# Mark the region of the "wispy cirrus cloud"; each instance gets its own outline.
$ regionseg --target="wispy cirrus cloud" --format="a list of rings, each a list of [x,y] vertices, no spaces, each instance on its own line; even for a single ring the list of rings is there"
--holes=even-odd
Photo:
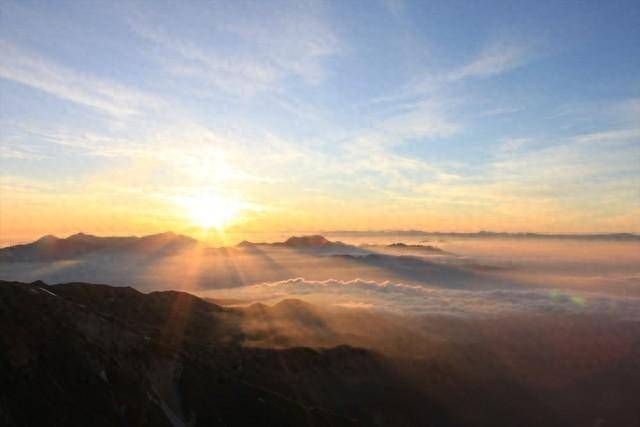
[[[451,139],[463,135],[469,126],[468,117],[461,113],[472,101],[467,95],[455,94],[450,89],[456,83],[482,80],[501,75],[528,63],[536,54],[531,43],[521,43],[505,39],[497,39],[484,47],[478,54],[463,65],[436,72],[431,72],[427,76],[409,83],[398,91],[373,101],[383,107],[379,109],[384,115],[373,120],[374,124],[369,129],[362,129],[350,139],[348,152],[353,153],[355,149],[360,149],[362,162],[379,166],[388,165],[383,170],[390,171],[395,175],[395,182],[404,181],[404,186],[408,188],[422,183],[415,180],[425,179],[425,175],[415,174],[410,171],[421,170],[428,173],[429,181],[433,184],[438,184],[438,177],[459,176],[442,165],[432,165],[420,159],[408,159],[391,152],[392,147],[400,146],[409,141],[420,141],[427,147],[430,140],[441,139]],[[479,116],[492,116],[516,112],[520,109],[502,106],[485,111]],[[406,176],[408,170],[414,177]],[[371,158],[375,154],[376,160]]]
[[[172,26],[164,24],[168,16],[134,13],[129,19],[131,29],[142,38],[160,47],[163,53],[155,58],[173,77],[195,79],[199,83],[227,94],[243,96],[252,96],[260,92],[277,90],[289,84],[288,79],[297,78],[306,83],[316,84],[322,82],[327,74],[325,59],[342,52],[341,42],[327,20],[325,6],[321,2],[309,1],[301,3],[284,2],[267,6],[255,5],[258,10],[245,11],[244,6],[234,2],[221,4],[219,9],[226,13],[207,15],[211,21],[193,24],[207,37],[189,37],[179,32],[169,30]],[[226,40],[224,45],[213,45],[207,42],[210,38]],[[265,19],[273,23],[268,26],[264,25]],[[187,10],[194,5],[183,5]]]
[[[0,160],[6,159],[29,160],[38,160],[44,158],[43,154],[37,150],[32,147],[20,145],[11,145],[6,141],[1,141],[3,145],[0,145]]]
[[[523,151],[516,149],[525,147],[521,145],[508,152],[499,152],[499,160],[493,164],[494,170],[503,174],[503,178],[507,176],[518,177],[524,179],[548,181],[553,178],[557,184],[561,184],[564,178],[574,182],[596,175],[604,176],[608,173],[619,174],[626,172],[640,172],[637,161],[640,157],[640,147],[637,143],[640,139],[640,129],[635,128],[618,129],[587,133],[583,133],[557,140],[554,144],[536,148],[533,140],[529,139],[527,143],[534,145],[534,149]]]
[[[426,76],[416,80],[407,86],[402,95],[406,97],[413,97],[428,94],[435,91],[447,89],[448,86],[466,81],[483,80],[502,75],[525,65],[540,54],[534,49],[533,43],[526,43],[502,38],[490,42],[475,56],[462,65],[439,71],[429,71]]]
[[[182,40],[163,31],[158,30],[144,24],[136,23],[134,29],[142,37],[162,47],[163,55],[158,60],[162,67],[175,77],[189,79],[196,79],[200,82],[224,92],[230,92],[237,95],[252,95],[268,88],[276,78],[276,72],[271,66],[257,62],[252,58],[243,58],[239,56],[220,55],[206,50],[190,41]]]
[[[487,163],[480,173],[466,175],[453,182],[433,182],[416,183],[415,200],[422,199],[436,211],[445,206],[458,205],[474,210],[467,215],[490,216],[496,221],[494,227],[499,227],[500,223],[520,224],[519,228],[525,229],[531,221],[535,221],[550,229],[586,231],[580,227],[584,224],[590,224],[593,230],[607,230],[614,229],[626,221],[628,229],[635,230],[640,226],[637,220],[630,220],[632,212],[638,212],[640,208],[640,192],[637,185],[640,180],[640,147],[637,143],[640,139],[639,129],[631,128],[578,134],[550,141],[542,141],[531,137],[508,138],[496,147],[493,160]]]
[[[500,40],[487,46],[470,62],[445,74],[444,81],[456,81],[466,79],[480,79],[487,78],[499,75],[515,69],[527,63],[532,57],[532,49],[526,45],[504,40]]]
[[[439,137],[445,138],[453,136],[460,132],[462,124],[452,118],[445,112],[443,107],[434,102],[423,102],[411,107],[409,110],[394,115],[382,121],[376,128],[386,134],[391,143],[396,143],[408,139],[428,138]]]
[[[258,21],[251,19],[243,19],[237,25],[229,24],[228,30],[242,37],[244,41],[254,45],[258,48],[257,57],[265,62],[274,65],[286,78],[286,74],[300,77],[309,83],[320,83],[325,79],[327,72],[324,60],[344,52],[344,41],[340,39],[330,22],[326,3],[313,0],[307,0],[300,2],[292,2],[286,1],[265,7],[258,13],[270,16],[277,31],[265,26],[261,17]]]
[[[94,76],[75,70],[39,54],[5,40],[0,40],[0,49],[3,53],[0,63],[0,78],[23,84],[46,92],[65,100],[111,114],[120,116],[125,115],[139,114],[146,109],[156,107],[162,103],[159,98],[123,84]]]

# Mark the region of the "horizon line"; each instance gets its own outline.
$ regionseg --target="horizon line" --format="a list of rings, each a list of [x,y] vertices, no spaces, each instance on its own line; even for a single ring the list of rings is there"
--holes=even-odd
[[[516,232],[507,232],[484,230],[470,232],[452,231],[430,231],[414,229],[389,229],[385,230],[335,230],[313,231],[306,230],[290,231],[260,231],[242,232],[234,231],[222,233],[231,235],[264,234],[285,234],[291,237],[298,236],[322,235],[335,236],[391,236],[436,236],[481,237],[554,238],[596,238],[619,237],[633,240],[640,239],[640,234],[632,232],[555,232],[551,233],[526,231]],[[82,231],[70,234],[65,237],[59,237],[54,234],[45,234],[33,240],[18,242],[11,242],[6,246],[0,248],[5,248],[18,245],[32,243],[46,237],[50,236],[60,239],[65,239],[77,235],[85,235],[102,238],[115,237],[133,237],[138,238],[166,234],[171,234],[186,236],[201,241],[201,239],[193,238],[191,232],[177,232],[169,230],[162,232],[157,232],[146,234],[119,233],[103,234],[98,234]],[[207,241],[206,236],[203,240]]]

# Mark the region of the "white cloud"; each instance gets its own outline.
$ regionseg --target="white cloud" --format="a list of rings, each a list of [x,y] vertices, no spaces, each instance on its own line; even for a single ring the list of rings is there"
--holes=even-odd
[[[461,66],[438,72],[429,72],[425,76],[409,85],[403,92],[402,97],[415,97],[446,89],[448,85],[465,81],[487,79],[501,75],[525,65],[535,56],[531,44],[527,44],[505,39],[500,39],[490,43],[481,50],[477,56]]]
[[[161,24],[162,17],[153,18],[149,14],[139,13],[130,18],[130,26],[139,36],[160,46],[163,52],[156,57],[167,71],[178,77],[186,77],[225,93],[242,96],[251,96],[261,92],[278,90],[292,78],[300,78],[307,83],[317,84],[323,81],[326,75],[325,59],[341,51],[339,40],[329,24],[321,3],[311,1],[302,3],[266,4],[255,4],[250,13],[243,13],[244,9],[239,3],[221,3],[214,13],[207,14],[208,21],[203,22],[193,15],[192,24],[202,34],[207,34],[207,39],[226,39],[226,43],[214,45],[200,39],[165,29],[176,27]],[[186,13],[199,14],[201,8],[196,8]]]
[[[531,142],[531,139],[522,137],[518,138],[506,137],[508,138],[504,138],[498,147],[497,151],[499,155],[510,155],[517,152]]]
[[[3,53],[0,63],[0,77],[9,80],[30,86],[54,95],[62,99],[93,108],[115,115],[128,115],[140,113],[143,109],[156,107],[162,102],[155,97],[118,83],[79,72],[21,47],[4,40],[0,40],[0,49]]]
[[[352,308],[371,308],[405,314],[441,314],[467,316],[499,315],[512,313],[613,315],[622,318],[640,319],[640,298],[627,297],[623,298],[583,292],[566,292],[554,290],[508,289],[480,290],[458,290],[418,286],[389,282],[378,282],[359,279],[345,281],[332,279],[321,281],[306,280],[301,277],[277,282],[264,283],[226,291],[230,295],[248,299],[273,301],[288,298],[301,298],[311,301]]]
[[[393,144],[408,139],[443,137],[449,137],[459,133],[461,129],[461,125],[451,119],[442,111],[442,107],[438,107],[432,102],[424,102],[413,107],[408,111],[398,114],[384,120],[377,128],[382,131],[387,135]]]
[[[493,166],[498,179],[512,178],[524,182],[546,182],[553,181],[557,186],[566,183],[582,182],[585,178],[598,175],[602,178],[608,173],[619,174],[625,172],[640,172],[638,160],[640,156],[640,145],[633,143],[640,140],[640,129],[622,129],[576,135],[562,140],[555,144],[521,153],[515,152],[497,162]],[[503,150],[500,154],[506,154]]]
[[[465,65],[438,73],[433,73],[424,79],[409,85],[398,93],[377,100],[376,104],[385,104],[388,110],[386,117],[380,118],[368,129],[363,130],[348,140],[347,152],[355,156],[350,163],[353,167],[364,166],[365,170],[375,170],[391,176],[394,182],[406,188],[413,188],[424,183],[425,176],[414,172],[419,171],[428,174],[428,182],[435,185],[443,176],[445,181],[452,182],[445,177],[458,176],[444,165],[431,165],[419,159],[409,159],[390,152],[390,147],[397,146],[412,140],[422,141],[427,146],[430,139],[449,138],[462,134],[466,127],[462,114],[454,114],[460,105],[465,105],[465,99],[446,95],[449,84],[467,80],[484,79],[505,73],[526,63],[532,56],[531,48],[527,45],[499,40],[488,45],[480,54]],[[512,108],[503,108],[487,111],[488,115],[516,111]]]
[[[308,82],[315,83],[321,82],[325,76],[323,60],[342,51],[338,37],[329,24],[323,2],[314,1],[290,2],[286,1],[279,4],[269,5],[260,12],[273,18],[273,25],[267,28],[261,18],[258,22],[244,20],[241,25],[230,26],[230,30],[240,35],[245,39],[258,46],[258,57],[262,57],[266,63],[271,63],[285,74],[290,74],[300,76]]]
[[[243,58],[239,56],[217,54],[203,49],[191,42],[145,25],[136,24],[134,28],[139,35],[163,47],[163,53],[159,60],[166,70],[175,76],[191,79],[195,78],[209,86],[239,95],[252,95],[260,91],[267,89],[276,78],[276,71],[270,65],[260,63],[251,58]]]
[[[25,146],[13,146],[9,145],[6,141],[1,141],[0,150],[0,159],[32,160],[37,160],[42,159],[45,157],[36,150],[31,147]]]
[[[530,49],[523,45],[501,40],[488,46],[475,58],[470,62],[459,68],[453,70],[445,74],[444,81],[456,81],[466,79],[481,79],[496,76],[512,70],[526,63],[530,58]]]
[[[589,144],[596,143],[606,145],[610,148],[612,148],[612,144],[628,142],[629,141],[640,141],[640,128],[630,128],[626,129],[618,129],[584,134],[575,136],[573,142],[581,144]]]

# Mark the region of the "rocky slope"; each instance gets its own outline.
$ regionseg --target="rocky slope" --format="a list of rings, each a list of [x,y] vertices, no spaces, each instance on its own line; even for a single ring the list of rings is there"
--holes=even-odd
[[[446,425],[441,413],[425,396],[403,379],[385,358],[366,350],[344,346],[329,349],[293,348],[279,350],[244,346],[244,333],[238,326],[236,313],[179,291],[144,294],[130,288],[75,283],[52,286],[37,282],[31,284],[0,281],[0,424],[10,426],[102,426],[317,425]]]
[[[640,421],[640,324],[614,316],[512,314],[494,317],[402,316],[366,310],[341,310],[289,299],[274,305],[255,304],[244,307],[223,307],[185,293],[172,291],[144,294],[130,288],[74,283],[51,286],[41,283],[0,282],[0,425],[108,426],[309,425],[546,426],[638,426]]]

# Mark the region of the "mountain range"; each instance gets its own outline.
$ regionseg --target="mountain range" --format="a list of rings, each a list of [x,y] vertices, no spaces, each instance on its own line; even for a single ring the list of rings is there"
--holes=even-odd
[[[522,232],[498,232],[490,231],[468,232],[450,232],[434,231],[412,230],[372,230],[366,231],[360,230],[338,230],[334,231],[326,231],[325,234],[329,236],[342,236],[351,237],[355,236],[366,237],[414,237],[449,238],[481,238],[524,239],[556,239],[589,240],[609,240],[636,241],[640,240],[640,235],[635,233],[544,233]]]
[[[82,233],[78,233],[65,238],[60,238],[50,235],[45,236],[31,243],[12,246],[0,249],[0,262],[28,262],[51,261],[77,258],[96,253],[116,253],[139,254],[143,253],[170,254],[201,245],[197,240],[170,232],[140,237],[131,236],[121,237],[100,237]]]
[[[103,237],[82,233],[77,233],[65,238],[48,235],[30,243],[0,248],[0,262],[43,262],[76,259],[91,255],[142,255],[158,257],[173,255],[189,250],[197,249],[212,252],[217,250],[228,251],[239,249],[249,250],[260,247],[293,249],[327,255],[367,255],[373,250],[391,251],[401,253],[416,252],[445,253],[442,249],[427,245],[409,245],[402,243],[395,243],[387,245],[366,245],[356,246],[337,241],[331,241],[320,235],[293,236],[282,242],[266,243],[241,242],[234,247],[212,248],[193,238],[171,232],[166,232],[145,236]]]
[[[30,283],[0,282],[0,424],[7,426],[133,426],[138,425],[161,426],[332,425],[447,425],[444,416],[428,398],[395,370],[389,360],[373,352],[352,347],[268,349],[245,346],[245,335],[240,326],[237,313],[185,293],[169,291],[144,294],[130,288],[74,283],[48,286],[41,282]]]
[[[186,293],[173,291],[142,293],[132,288],[80,283],[49,285],[42,282],[25,283],[0,281],[0,426],[208,426],[212,425],[321,426],[363,425],[380,426],[487,426],[491,425],[548,426],[585,425],[636,426],[640,420],[636,398],[640,393],[640,334],[637,323],[609,317],[511,315],[507,317],[466,319],[447,316],[405,316],[329,308],[290,298],[274,305],[256,304],[238,307],[225,307]]]
[[[65,238],[60,238],[50,235],[45,236],[31,243],[12,246],[0,249],[0,262],[40,262],[73,259],[96,254],[117,254],[166,256],[175,254],[195,248],[212,250],[221,249],[229,250],[234,248],[208,248],[201,242],[190,237],[170,232],[165,232],[141,237],[132,236],[116,237],[103,237],[82,233],[77,233]],[[276,247],[307,249],[349,248],[357,250],[354,246],[348,245],[341,242],[332,242],[318,235],[293,236],[283,242],[269,243],[255,243],[244,241],[238,244],[235,248],[248,248],[266,245]]]

